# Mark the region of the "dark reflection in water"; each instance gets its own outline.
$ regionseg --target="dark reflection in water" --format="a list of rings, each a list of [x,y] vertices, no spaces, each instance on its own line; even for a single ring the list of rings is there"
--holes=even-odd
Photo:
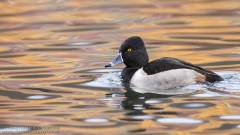
[[[0,107],[5,106],[10,106],[14,104],[0,104]]]
[[[67,0],[44,0],[32,1],[2,0],[0,6],[1,11],[0,16],[0,79],[0,135],[7,131],[18,134],[33,130],[23,126],[49,127],[55,126],[60,128],[59,134],[141,134],[145,135],[206,134],[228,134],[235,135],[239,134],[240,105],[239,100],[239,74],[240,66],[239,59],[240,45],[239,12],[240,6],[238,0],[220,0],[216,1],[208,0],[199,0],[195,1],[187,0],[179,1],[175,0],[121,1],[89,1]],[[175,57],[204,67],[220,74],[226,78],[224,82],[209,85],[201,84],[188,87],[188,92],[184,88],[168,91],[144,90],[121,83],[120,72],[125,65],[119,65],[114,68],[104,69],[104,65],[115,56],[122,42],[130,36],[141,36],[145,43],[151,60],[163,57]],[[231,74],[226,77],[220,73]]]
[[[55,75],[24,75],[20,76],[11,76],[11,78],[46,78],[54,76]]]
[[[26,55],[3,55],[1,56],[0,57],[1,58],[10,58],[19,57],[17,58],[22,57]]]
[[[63,44],[65,43],[59,44],[52,44],[48,46],[67,46],[65,47],[74,46],[83,46],[96,45],[107,44],[107,42],[74,42],[72,43],[67,43]]]
[[[67,51],[78,50],[75,48],[36,48],[32,49],[29,49],[29,51]]]
[[[29,100],[44,100],[48,99],[61,97],[62,96],[55,95],[39,94],[27,94],[15,91],[3,90],[0,91],[0,96],[4,96],[12,99]]]
[[[145,132],[147,130],[145,129],[137,129],[133,130],[129,130],[128,132],[132,133],[141,132]]]
[[[40,66],[38,67],[0,67],[0,70],[22,70],[35,69],[43,68],[47,68],[48,67]]]
[[[240,125],[239,127],[239,124],[224,124],[220,126],[220,127],[212,129],[208,129],[211,130],[224,130],[235,129],[239,129]]]
[[[51,32],[73,32],[86,31],[93,31],[102,30],[106,30],[117,29],[115,28],[111,28],[107,27],[109,28],[79,28],[71,29],[59,30],[55,30]]]
[[[154,107],[150,104],[155,102],[160,103],[167,103],[172,101],[169,99],[163,99],[166,98],[173,96],[171,95],[165,95],[149,93],[142,94],[144,93],[138,93],[133,91],[129,91],[129,88],[128,91],[123,95],[127,97],[127,99],[121,102],[122,107],[124,107],[126,109],[131,109],[142,110],[147,109],[156,110],[160,110],[163,108]],[[159,98],[162,100],[152,100],[154,101],[149,100],[152,98]]]
[[[69,108],[100,108],[105,106],[99,105],[80,105],[78,106],[73,106]]]
[[[173,36],[175,37],[171,37],[169,38],[182,39],[190,39],[203,40],[221,40],[221,38],[211,37],[194,37],[190,36],[192,37],[186,36],[188,37],[183,37],[177,36],[179,37]]]
[[[35,116],[45,116],[54,117],[58,117],[71,116],[73,114],[40,114]]]
[[[38,111],[50,111],[52,109],[12,109],[9,111],[35,111],[33,112]]]
[[[46,102],[48,103],[44,103],[47,104],[71,104],[71,102]]]
[[[176,115],[181,114],[179,112],[175,112],[167,111],[163,111],[161,112],[157,112],[153,114],[166,115]]]
[[[36,87],[32,88],[23,87],[23,89],[35,90],[43,92],[52,93],[70,93],[72,92],[64,91],[55,91],[50,89],[42,88],[34,88]]]

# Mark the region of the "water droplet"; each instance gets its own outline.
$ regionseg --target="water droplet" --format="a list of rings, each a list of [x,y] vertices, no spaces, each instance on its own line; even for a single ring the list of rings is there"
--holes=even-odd
[[[190,103],[182,105],[185,107],[191,108],[195,108],[204,107],[205,105],[206,104],[196,103]]]
[[[133,108],[136,110],[141,110],[146,109],[144,107],[140,107],[138,106]]]
[[[10,127],[2,128],[0,129],[0,133],[20,133],[30,131],[31,128],[29,127],[16,127],[12,126]]]
[[[141,116],[134,116],[130,118],[135,119],[152,119],[156,117],[151,116],[147,116],[143,115]]]
[[[34,96],[29,96],[26,98],[31,99],[45,99],[49,97],[50,96],[40,95],[32,95]]]
[[[161,103],[163,101],[157,100],[146,100],[145,103],[148,104],[154,104]]]
[[[156,122],[162,123],[177,124],[199,124],[204,122],[201,120],[192,119],[188,118],[160,118],[156,120],[158,121]]]
[[[217,97],[215,95],[209,94],[196,94],[191,96],[198,97]]]
[[[228,116],[222,116],[218,117],[221,119],[228,120],[240,120],[240,115],[230,115]]]
[[[140,104],[135,104],[132,106],[141,107],[144,105]]]
[[[86,119],[83,121],[90,123],[102,123],[109,122],[109,120],[105,119],[97,119],[91,118],[93,119]]]

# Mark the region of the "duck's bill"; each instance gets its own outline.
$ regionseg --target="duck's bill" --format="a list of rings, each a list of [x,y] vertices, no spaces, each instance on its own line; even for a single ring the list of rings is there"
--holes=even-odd
[[[105,65],[105,69],[107,67],[109,67],[115,66],[121,63],[123,63],[122,54],[120,53],[118,53],[116,57],[110,62]]]

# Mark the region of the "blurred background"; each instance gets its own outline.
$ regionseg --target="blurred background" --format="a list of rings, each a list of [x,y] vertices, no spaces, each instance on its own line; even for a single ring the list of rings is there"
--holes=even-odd
[[[240,69],[240,0],[137,0],[101,0],[95,1],[81,0],[0,0],[0,90],[1,126],[55,126],[60,127],[60,134],[82,134],[86,133],[97,134],[133,133],[148,134],[189,134],[216,133],[238,135],[240,126],[239,103],[238,98],[216,97],[212,94],[206,95],[201,98],[188,96],[168,98],[157,95],[150,95],[148,99],[157,99],[145,106],[145,101],[135,103],[146,107],[141,109],[134,109],[134,104],[129,105],[127,110],[120,102],[124,101],[128,104],[145,95],[139,95],[139,97],[133,97],[126,94],[126,88],[114,87],[107,87],[92,81],[104,74],[114,71],[121,71],[123,64],[111,69],[104,69],[103,65],[112,60],[116,54],[122,42],[130,36],[140,36],[144,41],[151,60],[163,57],[173,57],[193,63],[216,72],[237,73]],[[181,119],[171,119],[177,123],[164,124],[160,118],[179,118]],[[229,92],[221,92],[212,89],[211,92],[216,92],[222,94],[229,94]],[[192,106],[183,106],[192,102],[197,103]],[[221,116],[228,116],[227,119],[222,120]],[[240,89],[234,84],[236,91]],[[240,83],[240,77],[235,77]],[[235,96],[240,95],[236,92]]]

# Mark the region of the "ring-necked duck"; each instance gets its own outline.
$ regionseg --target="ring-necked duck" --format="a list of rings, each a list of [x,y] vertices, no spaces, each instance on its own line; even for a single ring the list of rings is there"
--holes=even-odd
[[[187,62],[175,58],[165,57],[149,62],[149,58],[143,41],[140,37],[134,36],[125,40],[120,47],[119,52],[112,62],[105,65],[105,68],[115,66],[123,62],[126,66],[122,71],[121,76],[122,74],[123,79],[138,87],[146,89],[167,89],[180,86],[184,86],[192,84],[195,84],[199,82],[204,82],[206,81],[211,82],[222,81],[223,79],[218,75],[213,72]]]

